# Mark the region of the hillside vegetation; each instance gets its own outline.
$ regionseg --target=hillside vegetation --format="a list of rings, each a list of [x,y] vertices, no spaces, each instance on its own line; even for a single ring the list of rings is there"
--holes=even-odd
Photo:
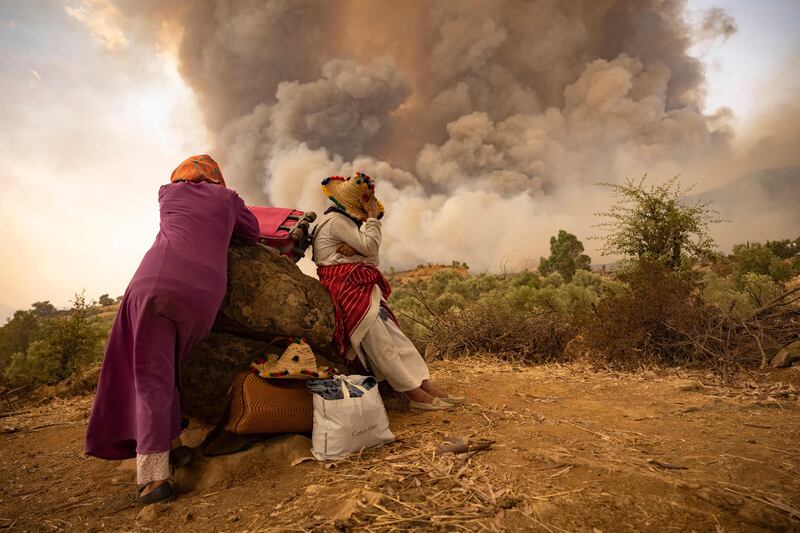
[[[654,188],[641,179],[610,186],[618,197],[599,225],[606,252],[624,257],[613,272],[592,272],[581,240],[564,229],[550,239],[550,256],[541,258],[539,270],[514,273],[470,275],[467,265],[456,260],[450,265],[420,265],[412,271],[387,274],[394,288],[390,302],[407,333],[430,360],[487,352],[506,359],[535,363],[583,358],[605,365],[631,369],[653,364],[699,366],[727,372],[734,368],[764,366],[779,349],[800,338],[800,254],[800,238],[740,244],[728,255],[719,254],[708,234],[708,226],[719,221],[708,204],[685,205],[681,200],[688,192],[674,179]],[[59,311],[47,301],[34,303],[29,310],[17,311],[0,330],[0,386],[31,389],[62,380],[102,359],[105,341],[119,303],[105,295],[93,303],[77,294],[70,311]]]

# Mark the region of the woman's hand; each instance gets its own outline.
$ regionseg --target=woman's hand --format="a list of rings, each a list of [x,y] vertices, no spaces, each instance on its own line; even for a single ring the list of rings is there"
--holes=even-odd
[[[373,192],[366,200],[362,197],[359,201],[362,208],[366,213],[368,218],[377,218],[379,211],[377,204],[377,201]]]
[[[346,257],[351,257],[356,255],[360,255],[354,248],[347,244],[343,244],[337,248],[337,252],[342,255]]]

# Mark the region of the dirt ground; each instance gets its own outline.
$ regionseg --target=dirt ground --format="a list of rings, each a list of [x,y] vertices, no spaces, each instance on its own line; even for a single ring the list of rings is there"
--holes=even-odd
[[[0,530],[221,531],[388,530],[475,531],[800,531],[800,405],[798,398],[800,367],[742,377],[735,385],[722,386],[712,376],[671,370],[625,374],[592,370],[580,365],[525,367],[477,358],[432,364],[433,373],[446,387],[468,393],[469,403],[451,412],[424,413],[389,412],[397,442],[337,463],[305,462],[309,440],[303,436],[274,437],[244,453],[212,459],[198,458],[175,476],[182,493],[176,501],[143,509],[130,504],[135,487],[131,462],[106,462],[82,456],[82,443],[92,397],[57,399],[37,407],[16,407],[26,412],[0,418]],[[459,455],[434,453],[448,435],[471,441],[494,440],[490,450]]]

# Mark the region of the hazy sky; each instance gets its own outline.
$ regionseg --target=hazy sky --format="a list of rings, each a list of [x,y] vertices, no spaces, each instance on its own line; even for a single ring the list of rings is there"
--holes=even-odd
[[[689,0],[689,8],[694,11],[715,7],[720,7],[731,13],[737,23],[737,33],[725,42],[696,47],[696,53],[705,60],[708,87],[707,108],[711,110],[725,106],[732,108],[741,122],[751,121],[765,103],[758,96],[765,91],[765,87],[787,63],[790,56],[800,53],[800,0]]]
[[[0,0],[0,158],[0,245],[3,267],[0,279],[0,303],[21,309],[38,300],[49,300],[64,307],[75,292],[84,290],[90,299],[105,293],[121,295],[142,256],[154,239],[158,226],[157,189],[186,155],[208,151],[208,138],[193,95],[177,74],[175,55],[169,50],[135,43],[114,24],[114,10],[90,17],[85,5],[102,6],[104,2]],[[792,55],[800,53],[800,1],[794,0],[693,0],[688,3],[692,11],[720,5],[735,17],[739,32],[725,42],[704,43],[695,50],[707,63],[708,110],[729,105],[739,118],[739,126],[757,116],[762,105],[759,95],[769,85]]]
[[[169,55],[134,49],[129,43],[100,40],[64,8],[76,4],[41,0],[32,2],[4,1],[0,5],[0,90],[3,96],[0,106],[0,203],[0,248],[3,254],[3,275],[0,279],[0,302],[19,308],[44,298],[64,306],[76,291],[86,290],[87,298],[97,298],[101,293],[121,294],[158,229],[157,190],[183,156],[206,149],[202,125],[190,91],[182,83]]]

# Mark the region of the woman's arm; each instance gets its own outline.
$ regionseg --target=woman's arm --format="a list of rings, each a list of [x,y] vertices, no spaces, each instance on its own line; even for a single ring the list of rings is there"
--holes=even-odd
[[[253,243],[257,242],[260,235],[259,226],[258,222],[255,216],[245,205],[242,199],[236,193],[234,198],[235,208],[235,222],[233,230],[233,235],[245,241]]]
[[[364,231],[359,231],[358,227],[350,221],[337,217],[329,223],[332,236],[353,248],[357,253],[366,257],[376,256],[379,250],[382,238],[381,231],[381,222],[374,218],[369,218],[364,224]]]

